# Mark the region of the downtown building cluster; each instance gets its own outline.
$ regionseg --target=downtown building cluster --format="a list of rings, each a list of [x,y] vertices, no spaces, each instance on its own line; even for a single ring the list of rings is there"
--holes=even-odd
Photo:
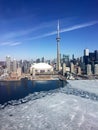
[[[59,61],[60,67],[58,72],[57,67],[57,60],[55,59],[51,61],[49,60],[45,60],[43,56],[41,59],[39,58],[34,61],[32,60],[28,61],[26,60],[22,60],[18,61],[15,59],[12,60],[10,56],[6,56],[6,61],[2,62],[0,62],[0,79],[6,78],[9,77],[12,79],[18,79],[24,74],[30,74],[30,66],[31,68],[32,64],[37,63],[46,63],[52,66],[55,73],[56,72],[57,72],[63,75],[64,76],[68,76],[72,74],[73,75],[79,75],[83,76],[84,75],[88,76],[93,75],[98,75],[98,50],[93,51],[95,52],[90,52],[89,49],[85,49],[84,51],[84,55],[83,56],[79,58],[75,58],[73,54],[71,60],[70,57],[71,56],[64,54],[61,56],[61,53],[59,59],[60,59],[60,63]]]
[[[69,55],[62,54],[64,55],[62,56],[60,62],[61,60],[61,67],[62,65],[61,70],[62,74],[65,75],[65,73],[69,73],[77,75],[87,75],[89,76],[94,75],[98,75],[98,50],[93,51],[95,52],[90,52],[89,49],[85,49],[84,51],[84,55],[79,58],[75,58],[73,54],[71,60],[69,56]]]
[[[85,74],[85,71],[87,75],[92,75],[93,74],[98,75],[98,50],[96,50],[93,52],[89,52],[89,49],[85,49],[84,52],[84,54],[83,58],[84,68],[83,69]]]
[[[14,79],[20,79],[26,76],[27,74],[27,76],[31,74],[30,71],[31,66],[36,63],[36,64],[41,63],[45,63],[53,65],[55,65],[55,60],[52,61],[52,62],[49,60],[45,60],[45,59],[44,57],[40,58],[42,59],[38,58],[35,60],[33,60],[33,59],[29,61],[30,60],[19,60],[19,61],[15,59],[13,59],[9,56],[6,56],[6,60],[4,61],[0,61],[0,78],[1,80],[6,79],[10,80],[11,78],[11,80]]]
[[[2,62],[0,62],[0,79],[19,79],[21,77],[22,73],[29,73],[30,62],[26,61],[28,60],[21,61],[23,60],[18,61],[15,59],[11,59],[11,57],[10,56],[6,56],[6,61]]]

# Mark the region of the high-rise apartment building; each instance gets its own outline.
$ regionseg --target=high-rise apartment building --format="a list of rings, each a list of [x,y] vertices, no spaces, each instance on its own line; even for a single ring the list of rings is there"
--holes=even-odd
[[[94,70],[94,74],[97,75],[98,75],[98,64],[95,64]]]
[[[74,65],[71,61],[70,66],[70,72],[73,73],[74,73]]]
[[[85,65],[89,64],[89,49],[85,49],[84,52],[83,61],[85,64]]]
[[[17,62],[15,58],[13,61],[13,72],[16,72],[17,70]]]
[[[22,73],[22,71],[21,67],[18,67],[17,70],[17,76],[20,77]]]
[[[69,59],[69,55],[64,55],[63,53],[63,63],[66,63],[67,68],[68,67],[70,62]]]
[[[77,68],[77,74],[81,75],[81,67],[79,65]]]
[[[91,75],[92,73],[91,68],[91,64],[87,64],[87,75]]]
[[[11,71],[11,57],[10,56],[6,56],[6,62],[7,72],[10,73]]]
[[[64,76],[66,72],[66,65],[67,64],[63,63],[62,71],[63,75]]]

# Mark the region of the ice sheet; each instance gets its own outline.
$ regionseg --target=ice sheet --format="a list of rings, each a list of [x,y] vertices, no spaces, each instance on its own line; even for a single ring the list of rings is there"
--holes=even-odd
[[[18,105],[12,106],[10,105],[0,110],[0,130],[98,130],[98,102],[89,99],[85,99],[77,96],[71,95],[67,95],[63,93],[57,92],[55,93],[49,94],[44,97],[34,100],[29,100],[31,101]]]
[[[94,93],[98,95],[98,80],[68,80],[69,86],[70,84],[72,88],[75,88],[83,90],[89,92]]]

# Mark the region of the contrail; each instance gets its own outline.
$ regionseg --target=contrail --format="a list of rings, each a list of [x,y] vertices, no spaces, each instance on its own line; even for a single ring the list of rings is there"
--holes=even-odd
[[[71,31],[83,28],[95,25],[96,24],[98,24],[98,21],[95,21],[91,22],[79,25],[76,25],[69,28],[63,29],[60,31],[61,33]]]
[[[6,42],[0,43],[0,46],[16,46],[22,44],[21,42],[16,42],[8,41],[10,42]]]
[[[92,26],[96,24],[98,24],[98,21],[94,21],[92,22],[86,23],[78,25],[74,25],[74,26],[68,28],[64,28],[60,30],[60,33],[68,32],[69,31],[73,31],[79,29],[81,29],[87,27]],[[51,36],[57,34],[57,31],[53,31],[53,32],[48,33],[38,36],[37,36],[31,39],[37,39],[46,37]]]

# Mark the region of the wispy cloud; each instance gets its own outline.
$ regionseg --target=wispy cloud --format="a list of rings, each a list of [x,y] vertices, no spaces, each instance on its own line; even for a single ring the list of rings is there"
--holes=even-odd
[[[34,31],[36,29],[26,29],[28,30],[24,29],[26,30],[15,31],[11,32],[11,31],[1,36],[3,37],[0,38],[4,39],[7,39],[16,38],[27,35]]]
[[[6,42],[0,43],[0,46],[16,46],[22,44],[21,42],[15,42],[10,41]]]
[[[45,30],[45,28],[49,28],[49,27],[53,26],[53,23],[48,24],[50,23],[41,23],[43,24],[39,24],[39,25],[28,29],[28,28],[23,29],[16,31],[10,31],[5,34],[1,35],[1,39],[9,39],[16,38],[24,36],[28,36],[28,35],[36,32],[44,28]]]
[[[92,26],[96,24],[98,24],[98,21],[93,21],[91,22],[82,24],[76,25],[73,26],[68,28],[64,28],[60,30],[60,33],[62,33],[70,31],[74,31],[75,30],[84,28]],[[53,31],[53,32],[48,33],[38,36],[31,38],[33,39],[37,39],[46,37],[54,35],[58,32],[57,31]]]
[[[7,41],[9,42],[4,42],[0,43],[1,46],[7,46],[13,43],[10,41],[11,42]]]
[[[13,43],[9,45],[11,46],[16,46],[22,44],[21,42],[13,42]]]

